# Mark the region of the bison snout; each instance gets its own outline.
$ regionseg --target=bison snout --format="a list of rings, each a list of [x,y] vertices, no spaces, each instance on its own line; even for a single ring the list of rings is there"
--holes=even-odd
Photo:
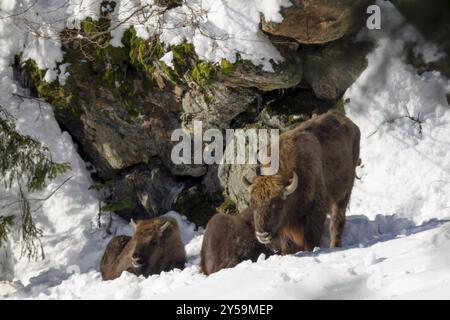
[[[144,265],[144,261],[141,257],[137,255],[133,255],[131,259],[131,263],[134,268],[139,268],[143,266]]]
[[[256,232],[255,234],[258,241],[263,244],[269,244],[272,240],[272,236],[267,232]]]

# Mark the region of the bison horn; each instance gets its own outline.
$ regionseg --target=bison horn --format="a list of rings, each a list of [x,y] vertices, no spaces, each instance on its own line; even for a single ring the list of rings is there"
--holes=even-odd
[[[168,221],[166,221],[160,228],[160,232],[162,233],[170,226],[170,222]]]
[[[242,181],[242,182],[246,188],[249,188],[252,184],[252,182],[248,180],[248,179],[244,174],[241,179]]]
[[[297,189],[298,183],[298,177],[295,171],[293,173],[293,177],[290,181],[290,184],[285,187],[284,193],[284,197],[286,197],[291,194]]]
[[[135,219],[131,219],[130,222],[134,232],[135,230],[136,232],[137,226],[137,225],[135,221],[133,220]]]

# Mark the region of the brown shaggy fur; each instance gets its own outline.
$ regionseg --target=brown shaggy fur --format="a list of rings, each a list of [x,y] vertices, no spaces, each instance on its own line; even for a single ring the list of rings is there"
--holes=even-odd
[[[330,232],[331,239],[330,247],[340,246],[342,233],[345,222],[345,212],[349,201],[355,178],[355,169],[359,162],[360,134],[359,128],[349,119],[340,112],[333,110],[303,123],[294,129],[280,136],[280,169],[277,175],[269,176],[257,176],[250,187],[251,203],[250,207],[254,212],[255,225],[256,231],[269,234],[272,240],[268,246],[284,254],[310,250],[320,245],[327,213],[331,215]],[[298,177],[298,188],[284,200],[282,196],[285,186],[289,184],[295,170]]]
[[[225,268],[231,268],[243,261],[248,260],[255,262],[261,253],[270,255],[271,251],[257,241],[255,234],[253,222],[253,215],[251,209],[246,209],[236,216],[219,213],[213,216],[207,225],[202,245],[200,266],[203,273],[207,275],[217,272]]]
[[[174,268],[184,268],[186,258],[185,249],[181,240],[177,222],[171,218],[160,217],[148,220],[142,220],[137,222],[133,237],[121,235],[113,237],[107,246],[101,262],[101,272],[103,280],[111,280],[120,276],[124,270],[145,277],[153,274],[157,274],[163,271],[168,271]],[[133,266],[132,259],[139,261],[140,267]]]

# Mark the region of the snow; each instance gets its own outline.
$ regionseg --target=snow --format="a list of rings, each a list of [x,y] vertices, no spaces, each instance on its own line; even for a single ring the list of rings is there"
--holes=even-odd
[[[160,61],[164,62],[167,66],[173,69],[174,69],[173,58],[173,52],[169,51],[171,52],[167,52],[160,60]]]
[[[125,30],[131,26],[135,27],[138,36],[147,39],[155,35],[159,37],[166,47],[179,44],[185,41],[192,43],[199,58],[218,64],[223,58],[235,63],[238,54],[243,59],[250,60],[256,65],[261,65],[264,71],[273,71],[272,63],[278,63],[284,59],[259,28],[261,14],[269,21],[282,22],[281,8],[292,6],[289,0],[229,0],[225,1],[211,0],[185,0],[182,6],[167,10],[156,5],[154,0],[116,0],[116,9],[111,13],[112,27],[112,46],[122,46],[121,40]],[[8,0],[2,3],[0,18],[0,30],[7,29],[14,32],[14,38],[4,38],[15,41],[15,53],[22,52],[24,59],[33,59],[41,69],[48,69],[45,79],[50,82],[57,79],[57,64],[63,62],[63,55],[59,33],[65,28],[79,28],[81,21],[89,17],[98,21],[101,1],[95,0],[70,0],[62,2],[58,0]],[[13,15],[19,12],[23,14]],[[10,45],[5,48],[11,49]]]
[[[246,261],[231,269],[226,269],[207,277],[198,272],[199,255],[204,232],[175,212],[167,213],[178,221],[188,257],[186,268],[144,278],[125,273],[114,281],[101,281],[99,263],[104,249],[111,236],[97,226],[98,199],[94,191],[88,189],[92,182],[70,136],[59,128],[49,105],[32,99],[22,100],[13,94],[27,94],[13,79],[11,65],[17,52],[25,46],[30,54],[41,59],[40,64],[54,70],[59,81],[66,71],[55,63],[59,58],[57,44],[49,47],[49,55],[40,50],[49,44],[37,46],[35,41],[17,36],[16,30],[8,27],[8,18],[0,21],[0,104],[16,117],[18,130],[42,141],[50,150],[55,160],[71,162],[72,170],[59,178],[36,196],[45,196],[68,177],[72,177],[43,207],[36,217],[36,222],[44,231],[43,243],[47,259],[34,262],[19,257],[20,247],[15,232],[6,247],[0,249],[0,297],[12,299],[28,298],[49,299],[415,299],[450,299],[450,125],[450,108],[445,97],[450,90],[450,82],[437,72],[420,74],[404,60],[405,39],[418,43],[417,51],[429,60],[443,56],[430,44],[426,43],[414,29],[406,24],[390,3],[381,1],[383,20],[382,30],[362,33],[361,38],[371,38],[377,40],[377,48],[368,56],[369,66],[345,95],[347,114],[362,130],[361,157],[364,166],[357,172],[361,179],[356,182],[344,232],[343,247],[339,249],[320,248],[313,252],[284,256],[260,257],[256,263]],[[281,18],[275,14],[284,1],[248,1],[249,7],[243,4],[240,12],[247,14],[251,31],[253,12],[261,12],[268,18],[275,20]],[[213,41],[199,47],[213,60],[234,51],[231,39],[228,48],[223,47]],[[131,234],[131,227],[114,215],[113,234]],[[229,11],[224,6],[234,1],[203,1],[205,8]],[[2,15],[13,11],[20,1],[1,2]],[[0,188],[0,198],[11,197],[12,193]],[[215,22],[220,30],[222,21],[212,19],[214,11],[210,10],[208,18]],[[408,117],[419,118],[422,126]],[[149,32],[145,26],[137,32]],[[254,59],[262,61],[258,52]]]
[[[405,63],[405,39],[418,42],[417,50],[429,56],[433,46],[426,43],[411,26],[403,26],[403,19],[396,10],[383,10],[391,15],[385,18],[391,23],[380,31],[367,32],[367,36],[378,40],[378,46],[369,56],[369,66],[354,85],[347,91],[344,99],[351,99],[346,106],[347,114],[364,132],[361,147],[361,157],[364,167],[357,173],[361,180],[357,182],[353,191],[350,209],[350,213],[363,213],[369,217],[386,212],[397,213],[409,218],[418,224],[433,218],[444,218],[450,216],[450,150],[449,146],[450,126],[450,109],[445,95],[450,91],[450,81],[434,71],[418,75],[413,67]],[[385,3],[384,7],[391,7],[391,3]]]
[[[259,28],[262,13],[267,21],[282,22],[282,17],[280,13],[280,8],[292,6],[289,0],[249,0],[245,1],[237,0],[220,1],[214,0],[186,0],[182,6],[167,11],[159,9],[155,6],[144,7],[148,4],[154,2],[149,0],[133,1],[121,0],[117,2],[117,7],[114,17],[119,21],[129,21],[116,28],[112,33],[113,38],[111,42],[114,46],[121,46],[121,39],[127,27],[134,26],[139,37],[147,39],[156,34],[166,46],[177,45],[185,41],[192,43],[199,58],[218,64],[223,58],[233,63],[237,61],[237,53],[243,59],[252,61],[255,65],[261,65],[265,71],[273,71],[272,62],[279,63],[284,59]],[[140,16],[130,18],[130,13],[143,6],[148,19],[143,20]]]

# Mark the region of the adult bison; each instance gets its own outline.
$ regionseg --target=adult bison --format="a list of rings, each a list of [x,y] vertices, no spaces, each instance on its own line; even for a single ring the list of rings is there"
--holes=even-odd
[[[134,232],[132,237],[122,235],[113,237],[108,244],[101,262],[101,272],[103,280],[111,280],[117,278],[125,271],[146,277],[152,274],[156,274],[164,271],[168,271],[174,268],[183,268],[186,260],[185,248],[181,240],[178,225],[174,219],[161,217],[148,220],[141,220],[136,223],[132,220]]]
[[[214,215],[210,220],[207,225],[202,245],[200,269],[204,274],[208,275],[225,268],[231,268],[235,266],[239,263],[246,260],[256,261],[260,254],[270,255],[271,253],[266,246],[258,242],[255,236],[255,232],[253,220],[253,214],[251,210],[247,208],[238,215],[234,216],[220,213]]]
[[[320,245],[327,214],[330,214],[330,247],[340,246],[342,233],[345,222],[345,212],[349,201],[355,178],[355,169],[358,164],[359,158],[360,130],[354,123],[339,111],[333,110],[303,123],[292,130],[280,135],[279,144],[280,165],[278,173],[271,175],[258,175],[251,184],[247,181],[250,194],[250,207],[254,214],[256,236],[259,241],[274,250],[286,254],[304,250],[309,251]],[[260,165],[260,171],[264,174],[265,167]]]

